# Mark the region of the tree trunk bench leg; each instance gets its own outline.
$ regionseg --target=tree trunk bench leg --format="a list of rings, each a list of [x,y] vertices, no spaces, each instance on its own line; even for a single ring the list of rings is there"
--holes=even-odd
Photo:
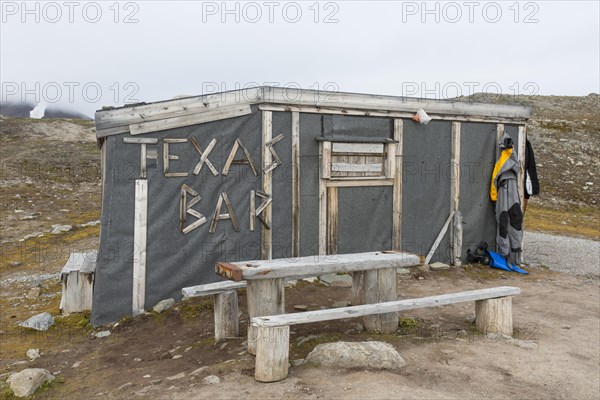
[[[364,279],[363,290],[364,304],[372,304],[397,300],[397,295],[396,268],[387,268],[385,269],[373,270],[364,272]],[[382,333],[394,333],[398,328],[398,312],[376,315],[371,315],[363,317],[363,325],[367,331],[378,331]]]
[[[256,349],[255,372],[255,379],[260,382],[272,382],[279,381],[286,378],[288,374],[289,362],[289,326],[282,326],[280,327],[255,327],[256,331]]]
[[[231,290],[214,295],[214,312],[215,334],[215,338],[217,342],[230,338],[239,336],[238,313],[238,298],[236,290]]]
[[[249,320],[254,317],[282,314],[285,314],[285,305],[284,298],[285,290],[283,278],[273,278],[275,279],[255,280],[247,280],[247,296]],[[256,355],[256,349],[255,332],[256,328],[249,323],[248,328],[248,353]]]
[[[476,301],[475,307],[476,311],[476,326],[478,330],[485,334],[490,333],[494,333],[512,336],[513,332],[512,309],[512,299],[511,295],[506,297],[496,298]]]

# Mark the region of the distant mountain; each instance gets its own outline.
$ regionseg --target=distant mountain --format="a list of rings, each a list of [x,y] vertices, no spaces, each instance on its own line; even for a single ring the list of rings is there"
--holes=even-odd
[[[3,103],[0,103],[0,114],[11,117],[30,118],[30,111],[34,109],[35,105],[28,103],[7,102]],[[49,105],[46,109],[43,118],[47,119],[50,118],[59,118],[76,119],[91,120],[92,118],[82,113],[75,111],[68,110],[55,106]]]

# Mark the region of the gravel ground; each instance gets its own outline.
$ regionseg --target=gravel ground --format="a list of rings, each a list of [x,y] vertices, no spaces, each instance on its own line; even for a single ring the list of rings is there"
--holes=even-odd
[[[600,242],[592,240],[568,237],[537,232],[528,232],[526,231],[524,235],[524,258],[527,263],[532,264],[541,264],[546,266],[553,270],[578,275],[585,275],[598,277],[600,274]]]

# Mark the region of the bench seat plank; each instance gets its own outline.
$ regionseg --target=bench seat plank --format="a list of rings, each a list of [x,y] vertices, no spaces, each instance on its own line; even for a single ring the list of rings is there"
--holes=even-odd
[[[502,297],[517,295],[521,293],[520,288],[515,287],[504,286],[449,294],[438,295],[412,299],[408,299],[374,304],[369,304],[332,309],[328,309],[297,313],[266,316],[252,318],[252,325],[260,327],[271,327],[300,324],[332,320],[359,317],[369,315],[446,305],[464,302],[481,300]]]
[[[374,252],[319,256],[311,256],[287,259],[261,260],[230,263],[217,262],[215,269],[218,274],[229,279],[240,280],[287,278],[293,278],[297,279],[335,273],[362,271],[385,268],[398,268],[421,265],[420,257],[414,254],[402,252],[393,252]]]
[[[187,287],[182,289],[182,293],[184,297],[195,297],[212,295],[222,293],[226,291],[234,290],[247,287],[245,281],[236,282],[228,281],[223,281],[207,284],[199,285],[191,287]]]

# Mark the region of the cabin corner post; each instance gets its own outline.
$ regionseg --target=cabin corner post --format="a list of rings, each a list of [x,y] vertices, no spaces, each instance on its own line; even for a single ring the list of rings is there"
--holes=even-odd
[[[262,180],[262,191],[268,195],[272,196],[272,171],[266,173],[265,170],[272,164],[272,156],[267,145],[272,139],[272,111],[262,111],[262,161],[263,161],[261,170]],[[268,228],[262,224],[261,233],[261,258],[269,260],[272,259],[272,229]],[[264,210],[263,217],[267,225],[272,227],[272,204],[269,204]]]
[[[402,228],[402,196],[403,174],[403,119],[394,119],[394,139],[396,142],[394,156],[395,156],[393,176],[393,221],[392,244],[392,248],[395,250],[401,250]]]
[[[319,180],[319,211],[318,226],[319,228],[318,255],[327,255],[327,218],[328,202],[327,181],[330,177],[331,161],[331,152],[332,146],[330,141],[323,141],[320,145],[320,157]]]
[[[135,179],[135,186],[134,213],[134,234],[133,277],[132,300],[132,315],[136,316],[144,313],[145,305],[146,267],[147,226],[148,183],[146,179]]]
[[[459,212],[460,205],[460,183],[461,171],[460,167],[461,157],[461,122],[455,122],[452,122],[452,138],[451,161],[450,171],[451,187],[451,211],[454,215],[455,220],[461,217]],[[456,227],[462,226],[462,221],[457,221],[459,224],[453,223],[450,236],[451,242],[451,259],[454,266],[461,266],[462,250],[462,229]]]

